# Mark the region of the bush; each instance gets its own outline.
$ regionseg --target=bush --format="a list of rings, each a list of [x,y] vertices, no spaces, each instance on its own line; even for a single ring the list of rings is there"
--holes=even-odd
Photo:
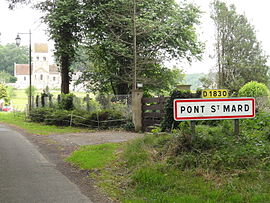
[[[237,94],[241,97],[255,97],[256,99],[256,110],[259,111],[269,111],[269,103],[270,105],[269,98],[270,94],[269,90],[265,84],[253,81],[246,84],[239,90],[239,94]]]
[[[35,96],[37,93],[37,88],[35,86],[31,86],[31,96]],[[25,93],[29,98],[30,94],[30,87],[29,87],[25,89]]]
[[[119,112],[108,110],[99,111],[91,113],[87,111],[83,110],[79,110],[69,111],[60,109],[48,108],[38,108],[32,110],[29,115],[30,120],[34,122],[44,122],[49,125],[64,126],[69,126],[72,119],[72,126],[82,127],[99,128],[107,129],[113,127],[120,127],[127,122],[125,117]]]
[[[256,82],[255,81],[251,81],[243,86],[239,91],[239,92],[238,96],[243,97],[260,97],[269,96],[269,90],[265,84]]]
[[[71,93],[69,94],[61,94],[60,97],[58,105],[58,108],[61,109],[69,111],[74,109],[74,106],[73,99],[75,96],[75,95]]]
[[[164,120],[163,120],[161,125],[162,131],[166,131],[173,129],[178,128],[180,122],[178,121],[174,121],[173,112],[173,102],[175,99],[186,98],[200,98],[201,96],[201,91],[199,90],[195,93],[190,92],[192,91],[180,90],[176,90],[172,92],[170,98],[167,102],[165,106],[165,115]]]
[[[29,117],[31,121],[36,122],[44,122],[46,117],[49,115],[53,112],[53,109],[51,108],[36,108],[32,109],[29,113]]]
[[[45,118],[44,122],[48,125],[65,126],[69,126],[70,124],[71,115],[69,114],[72,113],[66,110],[55,110],[53,111],[48,113],[45,117]]]

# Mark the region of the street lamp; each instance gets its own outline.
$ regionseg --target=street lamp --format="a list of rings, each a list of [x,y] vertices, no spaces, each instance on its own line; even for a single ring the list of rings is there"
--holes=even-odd
[[[32,65],[31,50],[31,31],[30,29],[28,33],[18,33],[16,39],[15,37],[16,43],[17,44],[15,45],[20,46],[20,43],[21,39],[19,35],[22,34],[28,34],[29,36],[29,112],[31,111],[32,103],[32,77],[31,79],[32,73]]]

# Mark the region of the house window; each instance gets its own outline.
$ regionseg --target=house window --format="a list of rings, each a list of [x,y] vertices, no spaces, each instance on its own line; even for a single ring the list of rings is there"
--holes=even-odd
[[[38,57],[37,55],[36,60],[39,60],[39,56]]]
[[[40,76],[40,80],[43,80],[43,75],[41,74]]]
[[[55,79],[57,78],[53,77],[53,81],[57,80]]]
[[[24,81],[26,81],[26,76],[24,76]]]
[[[46,57],[43,57],[43,61],[46,61]]]

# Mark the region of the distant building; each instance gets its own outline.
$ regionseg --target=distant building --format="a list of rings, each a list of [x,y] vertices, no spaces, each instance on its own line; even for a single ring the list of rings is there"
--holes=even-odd
[[[44,43],[38,43],[34,44],[34,49],[32,55],[32,86],[34,86],[39,89],[45,89],[47,85],[50,89],[60,89],[61,85],[61,75],[58,67],[54,64],[49,64],[49,59],[50,55],[49,54],[48,45]],[[18,78],[14,86],[17,88],[22,89],[29,87],[29,64],[15,64],[14,67],[14,76]]]

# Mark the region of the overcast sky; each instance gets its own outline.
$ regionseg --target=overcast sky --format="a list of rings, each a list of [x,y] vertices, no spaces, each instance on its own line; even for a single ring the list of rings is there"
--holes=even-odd
[[[1,44],[14,43],[18,32],[29,32],[30,28],[33,34],[32,37],[32,42],[46,42],[48,39],[45,34],[45,26],[41,24],[39,19],[41,15],[37,11],[24,7],[20,7],[12,11],[8,9],[8,5],[4,0],[0,0],[0,30],[1,34],[0,39]],[[270,11],[269,13],[270,4],[270,0],[258,0],[254,1],[242,0],[227,0],[224,2],[236,4],[238,14],[245,14],[251,24],[255,26],[258,40],[262,42],[263,50],[270,56],[270,31],[269,27]],[[190,66],[177,63],[178,66],[184,68],[186,73],[206,72],[214,66],[214,61],[209,56],[213,54],[214,34],[212,22],[210,18],[210,11],[209,7],[211,0],[185,0],[188,2],[192,2],[199,6],[204,13],[203,14],[201,19],[202,23],[199,27],[198,31],[201,41],[206,42],[206,48],[203,61],[194,63]],[[23,45],[28,45],[29,40],[27,35],[21,35]]]

